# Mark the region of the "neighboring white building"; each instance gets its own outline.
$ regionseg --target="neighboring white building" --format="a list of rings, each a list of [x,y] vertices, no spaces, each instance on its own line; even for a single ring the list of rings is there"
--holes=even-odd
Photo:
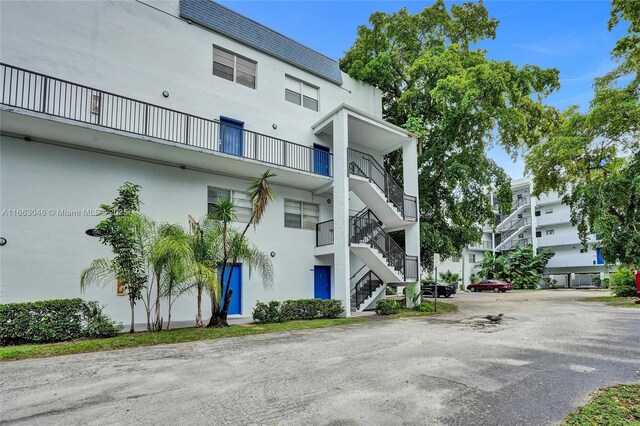
[[[536,252],[543,248],[550,248],[556,253],[550,260],[543,276],[553,278],[556,287],[581,287],[598,285],[597,276],[601,281],[605,275],[604,261],[598,249],[594,249],[591,243],[586,250],[580,242],[577,229],[570,222],[570,208],[561,202],[562,197],[555,193],[546,194],[539,197],[532,197],[532,182],[529,177],[512,181],[512,189],[514,198],[511,213],[505,216],[497,214],[497,225],[494,232],[493,226],[485,226],[483,241],[467,248],[461,256],[445,260],[439,264],[439,272],[449,270],[462,275],[465,285],[470,283],[470,275],[479,273],[480,268],[475,265],[482,260],[486,251],[498,254],[512,250],[516,244],[525,245],[532,245]],[[498,208],[497,200],[494,204],[496,212]],[[593,243],[596,239],[590,238],[588,242]]]
[[[0,296],[2,303],[77,297],[106,303],[106,312],[119,321],[128,321],[128,298],[116,295],[115,282],[108,288],[90,288],[84,296],[79,289],[80,272],[96,258],[112,256],[109,249],[84,233],[100,220],[91,210],[112,200],[126,180],[141,185],[142,212],[159,222],[187,224],[187,216],[204,217],[210,204],[221,196],[233,197],[239,207],[239,222],[248,219],[245,191],[248,181],[270,168],[278,175],[272,181],[278,198],[270,204],[262,223],[248,235],[253,243],[272,256],[276,280],[272,289],[264,288],[259,278],[242,267],[234,288],[233,316],[250,316],[257,301],[318,297],[341,300],[348,311],[365,309],[384,293],[385,284],[415,280],[419,270],[418,182],[416,140],[410,133],[382,120],[381,90],[354,80],[340,70],[337,62],[214,2],[185,0],[144,3],[135,1],[65,2],[0,2],[0,125],[1,210],[0,235],[8,242],[1,247]],[[403,186],[397,184],[382,168],[383,155],[402,149],[404,164]],[[195,296],[188,295],[175,302],[173,319],[192,320],[196,314]],[[405,231],[405,247],[400,247],[386,234],[390,231]],[[143,321],[143,303],[137,307],[137,321]],[[203,315],[208,316],[210,307],[205,301]]]

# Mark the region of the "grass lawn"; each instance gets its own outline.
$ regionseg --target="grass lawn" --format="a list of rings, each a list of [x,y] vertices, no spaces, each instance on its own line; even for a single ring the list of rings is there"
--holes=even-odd
[[[450,303],[437,301],[437,312],[435,312],[433,303],[429,301],[423,301],[421,305],[424,310],[420,311],[414,309],[402,308],[398,313],[385,316],[389,318],[422,317],[420,316],[432,315],[438,313],[443,313],[454,312],[458,310],[457,305]]]
[[[283,331],[322,328],[363,322],[367,320],[360,318],[338,318],[336,319],[324,319],[293,321],[284,323],[235,325],[225,328],[185,328],[159,332],[124,333],[112,338],[80,340],[76,341],[46,344],[9,346],[0,347],[0,361],[5,361],[54,356],[146,346],[217,339],[232,337],[279,332]]]
[[[580,301],[589,302],[603,302],[609,305],[619,307],[623,307],[640,308],[640,304],[635,304],[635,301],[639,299],[632,297],[627,297],[605,296],[599,296],[597,297],[589,297],[580,299]]]
[[[640,385],[618,385],[595,392],[587,405],[579,408],[576,412],[568,415],[564,420],[563,425],[580,426],[585,425],[640,425]]]

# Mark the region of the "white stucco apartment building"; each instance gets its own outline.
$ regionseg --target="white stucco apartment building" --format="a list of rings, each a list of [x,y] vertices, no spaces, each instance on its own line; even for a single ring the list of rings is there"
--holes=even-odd
[[[274,288],[266,288],[240,264],[230,314],[249,317],[257,301],[309,298],[331,298],[343,301],[347,312],[365,309],[383,293],[386,285],[415,280],[418,275],[419,234],[416,141],[410,133],[382,120],[381,91],[342,74],[336,61],[211,1],[174,1],[0,2],[0,110],[1,236],[7,242],[0,247],[0,296],[2,303],[78,297],[101,302],[112,317],[125,323],[128,318],[128,298],[116,295],[116,285],[80,292],[80,273],[93,259],[112,256],[109,249],[85,233],[101,220],[90,211],[113,200],[120,185],[127,181],[141,185],[142,212],[156,221],[186,225],[188,215],[199,218],[207,214],[208,205],[224,195],[237,201],[239,222],[248,220],[245,190],[248,181],[270,168],[278,175],[272,181],[277,196],[260,225],[249,233],[250,240],[272,257],[275,275]],[[401,149],[404,162],[403,184],[396,183],[382,168],[383,155]],[[173,307],[174,320],[193,320],[196,310],[194,295],[185,295]],[[406,244],[402,248],[388,236],[388,231],[404,231]],[[142,321],[143,305],[138,305],[137,318]],[[208,302],[203,304],[205,317],[209,312]]]
[[[598,249],[592,248],[596,238],[590,236],[588,248],[584,248],[580,242],[577,229],[570,223],[570,208],[562,202],[562,197],[555,193],[544,194],[539,197],[532,196],[532,180],[528,178],[512,180],[513,204],[510,215],[497,214],[498,205],[496,203],[497,225],[494,231],[492,226],[485,226],[483,241],[467,248],[461,256],[442,262],[439,266],[441,271],[450,270],[463,276],[465,285],[470,282],[469,278],[471,274],[478,274],[480,269],[477,265],[482,259],[486,251],[498,254],[503,254],[513,249],[516,244],[525,245],[532,245],[536,252],[544,248],[551,248],[555,253],[548,264],[543,276],[553,278],[556,287],[574,287],[597,286],[605,276],[605,263]]]

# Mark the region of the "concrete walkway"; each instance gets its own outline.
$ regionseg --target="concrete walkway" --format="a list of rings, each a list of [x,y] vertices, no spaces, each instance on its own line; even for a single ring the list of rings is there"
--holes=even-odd
[[[446,301],[459,302],[461,309],[458,314],[426,318],[382,321],[318,330],[311,330],[22,361],[0,364],[1,422],[11,424],[224,425],[247,424],[308,425],[541,425],[557,423],[564,415],[586,401],[589,393],[600,387],[640,380],[640,309],[608,307],[598,303],[578,302],[579,298],[603,293],[574,291],[543,291],[499,294],[487,293],[459,294]],[[489,325],[481,316],[503,312],[506,318],[500,325]]]

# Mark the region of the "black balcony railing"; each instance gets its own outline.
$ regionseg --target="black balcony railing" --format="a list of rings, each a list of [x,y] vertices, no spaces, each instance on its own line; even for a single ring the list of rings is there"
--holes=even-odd
[[[329,220],[316,224],[316,246],[319,247],[333,244],[334,240],[334,220]]]
[[[0,91],[0,104],[14,107],[111,129],[222,153],[319,175],[333,176],[333,154],[244,129],[240,127],[222,124],[216,120],[204,118],[141,101],[2,63],[0,63],[1,86]]]
[[[399,210],[403,218],[408,221],[417,221],[418,217],[417,212],[417,197],[406,195],[403,189],[379,163],[369,154],[358,151],[350,148],[348,151],[348,169],[350,173],[368,178],[373,183],[385,194],[386,200]]]

